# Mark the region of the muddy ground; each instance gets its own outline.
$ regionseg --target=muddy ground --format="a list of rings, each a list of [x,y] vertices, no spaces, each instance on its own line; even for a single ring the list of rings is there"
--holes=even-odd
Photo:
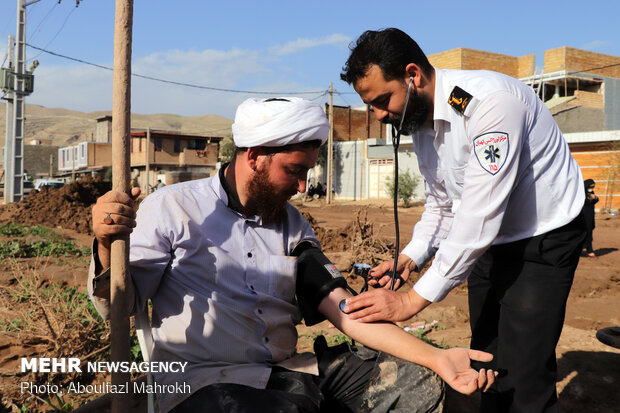
[[[559,370],[558,389],[561,412],[617,412],[620,402],[620,351],[600,343],[595,336],[597,329],[620,324],[620,218],[602,213],[597,215],[597,227],[593,238],[598,259],[581,258],[568,304],[566,321],[557,352]],[[372,264],[391,257],[395,241],[392,209],[389,202],[336,202],[328,207],[323,199],[295,203],[311,222],[330,257],[357,290],[363,281],[350,272],[353,262],[366,262]],[[30,225],[41,224],[53,228],[58,234],[83,246],[90,246],[88,215],[95,198],[107,188],[107,184],[94,180],[35,195],[16,205],[0,206],[0,223],[23,222]],[[19,357],[64,354],[79,343],[82,356],[99,350],[106,345],[104,340],[96,344],[87,343],[84,337],[72,337],[67,341],[51,337],[49,332],[65,326],[59,314],[43,318],[37,331],[0,331],[0,389],[2,400],[1,412],[15,410],[24,403],[37,408],[31,411],[45,411],[46,405],[32,397],[20,397],[18,389],[19,383],[33,378],[18,372]],[[9,290],[17,285],[20,279],[34,279],[41,285],[78,286],[83,291],[88,263],[84,257],[62,257],[58,258],[21,258],[0,261],[0,289]],[[439,345],[467,346],[470,338],[468,319],[466,285],[454,290],[443,302],[434,304],[409,321],[399,324],[411,328],[426,325],[426,337]],[[311,350],[312,338],[320,333],[337,340],[338,332],[325,322],[311,328],[299,326],[299,351]],[[422,208],[418,205],[399,209],[401,248],[408,242],[413,224],[419,219]],[[445,411],[452,413],[477,411],[478,397],[465,397],[449,391]],[[0,294],[0,322],[9,320],[26,311],[27,302],[17,303],[7,295]],[[46,304],[41,304],[27,311],[45,312]],[[101,381],[107,378],[99,377],[90,380]],[[76,399],[74,406],[85,401]]]
[[[620,325],[620,217],[598,213],[594,235],[594,246],[598,259],[582,257],[577,270],[568,303],[565,323],[557,350],[559,376],[557,386],[559,397],[560,411],[573,413],[582,412],[619,412],[620,402],[620,350],[600,343],[595,337],[597,329]],[[403,327],[413,327],[437,321],[438,328],[428,328],[428,337],[438,344],[444,343],[453,346],[468,346],[471,332],[469,326],[466,285],[451,292],[446,299],[429,307],[408,322],[400,323]],[[341,202],[325,208],[323,200],[300,203],[300,209],[310,214],[315,220],[315,225],[325,228],[344,228],[358,210],[362,212],[374,226],[374,236],[395,242],[395,234],[392,208],[389,202],[377,202],[367,205],[356,202]],[[422,212],[421,205],[399,210],[401,248],[410,240],[412,227],[419,219]],[[446,412],[477,412],[478,400],[477,396],[465,397],[450,391],[447,399]],[[343,268],[351,262],[347,253],[331,253],[332,259]],[[327,322],[317,327],[326,331],[333,330]],[[411,282],[402,289],[410,289]],[[305,334],[306,328],[302,327],[300,331]]]

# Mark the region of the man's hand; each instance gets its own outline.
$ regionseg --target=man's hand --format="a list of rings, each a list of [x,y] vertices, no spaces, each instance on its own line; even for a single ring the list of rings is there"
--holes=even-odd
[[[369,271],[369,275],[373,278],[369,280],[368,284],[375,287],[380,286],[389,289],[391,284],[391,275],[394,264],[394,260],[389,260],[383,262]],[[416,266],[416,265],[408,255],[400,254],[398,258],[397,269],[397,273],[400,277],[396,277],[394,288],[395,290],[401,287],[409,277],[410,273]]]
[[[486,362],[491,361],[493,357],[491,354],[485,352],[463,348],[452,348],[447,350],[443,350],[441,355],[437,359],[435,368],[433,368],[448,385],[463,394],[470,394],[478,390],[483,392],[487,391],[494,382],[497,375],[496,371],[481,369],[479,372],[471,368],[470,361],[474,360]]]
[[[131,197],[127,194],[122,192],[113,190],[106,193],[98,199],[92,210],[92,225],[94,234],[98,242],[98,247],[99,259],[103,268],[109,267],[109,254],[111,238],[117,236],[130,234],[136,226],[135,217],[136,217],[135,200],[140,194],[140,189],[136,187],[131,189]],[[108,216],[112,219],[111,224],[106,224],[105,221]]]
[[[349,314],[349,319],[358,320],[364,322],[387,321],[395,322],[408,320],[431,303],[418,295],[413,289],[406,293],[396,292],[384,289],[377,289],[365,292],[357,296],[348,298],[344,310],[345,313]]]

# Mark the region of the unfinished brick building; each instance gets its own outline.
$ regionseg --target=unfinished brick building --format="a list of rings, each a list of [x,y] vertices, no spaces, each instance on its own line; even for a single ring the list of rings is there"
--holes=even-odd
[[[534,53],[519,57],[465,48],[457,48],[428,56],[432,65],[441,69],[491,70],[503,73],[521,80],[534,88],[550,110],[565,136],[573,154],[581,166],[584,177],[597,180],[597,190],[601,199],[599,209],[620,209],[620,57],[565,47],[545,51],[544,67],[537,69]],[[343,185],[336,187],[339,197],[357,199],[362,198],[387,197],[384,184],[385,178],[393,173],[393,157],[390,130],[379,123],[368,108],[334,107],[334,138],[341,152],[341,165],[334,164],[334,177],[339,171],[346,175],[337,178]],[[411,138],[403,137],[401,144],[401,170],[408,169],[417,173],[417,163],[411,151]],[[355,167],[346,165],[347,159],[355,159]],[[352,146],[358,140],[365,144]],[[351,177],[349,170],[354,170],[355,177]]]

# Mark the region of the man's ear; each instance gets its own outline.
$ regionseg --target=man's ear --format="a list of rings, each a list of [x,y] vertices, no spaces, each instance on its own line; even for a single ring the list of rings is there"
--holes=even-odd
[[[258,167],[258,160],[259,156],[263,154],[261,148],[259,147],[251,147],[247,149],[246,154],[245,160],[250,168],[255,172]]]
[[[423,80],[423,73],[420,67],[414,63],[409,63],[406,67],[406,83],[409,84],[410,78],[413,78],[413,85],[419,88],[424,85],[425,80]]]

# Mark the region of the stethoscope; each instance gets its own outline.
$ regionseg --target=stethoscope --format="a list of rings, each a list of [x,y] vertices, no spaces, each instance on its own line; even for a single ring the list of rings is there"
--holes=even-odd
[[[398,201],[398,175],[399,177],[398,151],[402,129],[410,96],[410,93],[413,81],[413,77],[410,77],[410,81],[407,90],[405,104],[402,113],[398,131],[395,131],[395,128],[392,124],[392,143],[394,150],[394,161],[395,165],[394,176],[394,202],[393,206],[394,216],[396,241],[394,262],[391,277],[390,290],[394,290],[396,278],[397,278],[397,266],[400,248],[399,235],[399,226],[397,205]]]
[[[392,124],[392,143],[394,150],[394,160],[395,164],[394,179],[394,202],[393,206],[395,226],[396,243],[395,248],[395,254],[393,268],[391,275],[390,290],[394,290],[395,284],[397,277],[397,265],[400,248],[399,235],[399,226],[397,205],[398,201],[398,150],[400,142],[401,133],[410,96],[410,93],[414,77],[410,77],[410,81],[407,90],[405,103],[402,114],[398,130],[397,132]],[[354,266],[354,273],[363,277],[364,281],[364,285],[360,291],[362,293],[368,290],[368,282],[369,278],[370,265],[363,263],[356,263]],[[346,305],[346,299],[342,299],[339,304],[339,308],[343,312]],[[355,290],[348,289],[355,295]]]

